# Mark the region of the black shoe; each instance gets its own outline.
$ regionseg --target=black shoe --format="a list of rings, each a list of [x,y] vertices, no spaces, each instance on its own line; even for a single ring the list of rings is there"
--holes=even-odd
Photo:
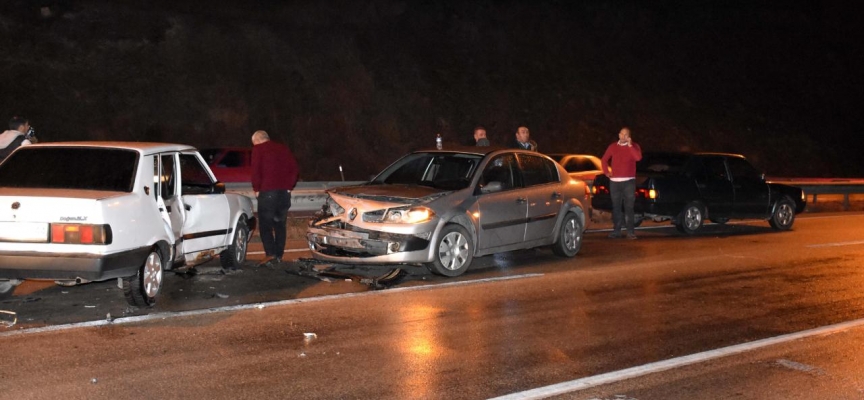
[[[629,233],[626,235],[627,239],[634,240],[639,238],[633,233]]]
[[[278,263],[277,258],[273,257],[269,257],[267,258],[266,258],[258,264],[257,263],[257,267],[266,267],[271,268],[276,264]]]
[[[621,238],[622,237],[620,233],[621,232],[613,232],[608,235],[608,238],[613,238],[613,239],[617,238]]]

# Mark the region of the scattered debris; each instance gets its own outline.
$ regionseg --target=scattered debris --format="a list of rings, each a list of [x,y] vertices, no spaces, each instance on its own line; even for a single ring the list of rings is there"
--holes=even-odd
[[[230,297],[229,295],[220,293],[216,293],[215,296],[221,299],[226,299]]]
[[[106,320],[109,322],[113,322],[113,319],[110,313],[107,313],[106,316]]]
[[[22,300],[22,303],[27,303],[40,301],[42,299],[39,297],[27,297]]]
[[[17,313],[13,311],[4,310],[0,310],[0,324],[8,328],[14,326],[17,322]],[[7,317],[7,315],[10,316],[11,317]]]
[[[292,264],[298,266],[295,268],[290,267],[285,270],[286,273],[312,278],[327,282],[334,282],[333,278],[343,280],[346,282],[356,281],[367,285],[376,290],[389,288],[398,283],[407,275],[407,272],[400,268],[390,269],[382,275],[373,277],[362,275],[343,272],[335,269],[342,264],[327,264],[311,258],[300,258],[297,262]]]
[[[96,305],[86,305],[83,307],[88,308],[96,308]]]
[[[317,338],[317,334],[313,333],[304,333],[304,340],[306,341],[310,341]]]
[[[299,355],[299,357],[306,357],[306,356],[305,352],[301,352]]]
[[[98,382],[97,379],[98,378],[92,378],[91,380],[91,384],[96,384]]]

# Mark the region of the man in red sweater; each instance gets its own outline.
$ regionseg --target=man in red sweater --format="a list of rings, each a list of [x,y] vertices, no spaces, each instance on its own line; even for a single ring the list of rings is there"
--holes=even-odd
[[[282,144],[271,141],[267,132],[259,130],[252,135],[253,148],[252,153],[252,169],[251,182],[258,201],[257,206],[260,233],[266,257],[258,266],[273,266],[281,261],[285,249],[286,239],[286,224],[287,214],[291,204],[291,198],[290,191],[294,189],[299,175],[299,169],[295,158],[289,148]]]
[[[601,159],[602,172],[610,178],[610,193],[612,202],[613,230],[609,237],[614,238],[621,237],[622,220],[626,220],[627,239],[636,239],[634,216],[635,190],[636,162],[642,159],[641,147],[632,141],[631,133],[629,127],[623,127],[618,134],[619,140],[609,145]],[[612,163],[610,169],[610,158]],[[622,205],[624,214],[622,216]]]

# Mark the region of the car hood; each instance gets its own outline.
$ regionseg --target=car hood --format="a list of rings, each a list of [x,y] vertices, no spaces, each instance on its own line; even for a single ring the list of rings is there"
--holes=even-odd
[[[419,185],[385,184],[381,185],[365,185],[336,188],[328,191],[332,198],[345,207],[347,205],[353,205],[362,202],[370,209],[391,207],[401,205],[415,205],[429,202],[452,192]]]

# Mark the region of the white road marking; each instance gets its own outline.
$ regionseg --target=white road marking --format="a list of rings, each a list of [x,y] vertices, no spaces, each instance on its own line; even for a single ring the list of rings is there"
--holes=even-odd
[[[864,244],[864,241],[852,241],[848,242],[840,242],[828,243],[808,245],[807,247],[810,248],[815,248],[834,247]]]
[[[252,304],[248,304],[178,312],[167,312],[119,318],[111,320],[101,320],[17,330],[18,331],[0,332],[0,338],[11,336],[68,330],[80,328],[100,326],[115,324],[125,324],[148,321],[219,313],[255,309],[261,309],[278,306],[334,300],[357,297],[377,295],[383,295],[389,293],[428,290],[445,287],[464,286],[476,284],[529,278],[542,277],[543,273],[534,273],[492,278],[472,280],[406,287],[394,288],[383,290],[306,298]]]
[[[765,347],[810,337],[831,334],[851,329],[864,325],[864,318],[850,321],[764,339],[666,360],[579,379],[497,397],[491,400],[541,399],[574,392],[602,385],[621,381],[715,359],[758,349]]]

